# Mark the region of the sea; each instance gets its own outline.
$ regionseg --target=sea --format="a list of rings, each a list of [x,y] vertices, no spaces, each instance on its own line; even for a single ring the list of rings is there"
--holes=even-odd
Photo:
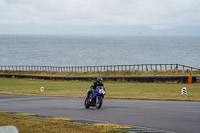
[[[198,68],[200,68],[200,36],[142,36],[120,35],[4,35],[0,34],[0,66],[58,66],[90,66],[113,65],[123,65],[146,64],[180,64]]]

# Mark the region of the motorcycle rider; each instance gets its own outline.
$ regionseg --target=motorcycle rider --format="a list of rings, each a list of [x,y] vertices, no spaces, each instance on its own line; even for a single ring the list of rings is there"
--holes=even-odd
[[[97,80],[94,82],[93,83],[90,87],[90,90],[88,90],[88,95],[87,95],[89,99],[90,97],[90,101],[92,101],[91,97],[89,96],[92,94],[97,90],[95,89],[99,86],[102,86],[104,90],[105,90],[103,82],[103,78],[101,77],[97,77]]]

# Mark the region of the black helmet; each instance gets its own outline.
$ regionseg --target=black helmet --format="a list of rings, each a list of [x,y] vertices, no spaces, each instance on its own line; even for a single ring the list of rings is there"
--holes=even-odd
[[[103,78],[101,77],[97,77],[97,82],[102,83],[103,82]]]

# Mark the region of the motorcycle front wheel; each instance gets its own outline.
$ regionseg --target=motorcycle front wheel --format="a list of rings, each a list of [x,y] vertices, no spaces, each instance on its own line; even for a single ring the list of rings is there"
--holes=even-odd
[[[101,108],[103,102],[102,98],[98,98],[97,96],[96,103],[96,108],[99,109]]]

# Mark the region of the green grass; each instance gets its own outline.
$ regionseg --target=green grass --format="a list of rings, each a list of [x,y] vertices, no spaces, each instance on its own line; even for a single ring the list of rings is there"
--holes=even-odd
[[[110,81],[108,82],[104,82],[107,93],[106,98],[110,98],[131,99],[141,99],[164,100],[175,100],[196,101],[200,101],[200,83],[191,84],[177,83],[150,83],[128,82],[118,82]],[[83,94],[86,94],[87,89],[89,89],[89,88],[92,83],[93,82],[83,81],[64,81],[46,80],[26,79],[4,78],[0,78],[0,93],[5,94],[31,95],[40,96],[49,96],[72,97],[83,97]],[[183,96],[181,94],[181,90],[183,87],[187,87],[187,95]],[[45,92],[40,92],[40,87],[44,87]]]
[[[119,130],[107,127],[98,126],[83,124],[76,124],[62,120],[58,120],[39,117],[32,117],[16,115],[12,115],[4,112],[0,112],[0,126],[12,125],[16,127],[18,129],[19,133],[123,133],[127,132],[123,130]]]
[[[34,75],[51,76],[130,76],[147,75],[180,75],[200,75],[200,71],[181,70],[176,70],[158,71],[139,71],[135,70],[137,71],[107,71],[103,72],[99,71],[87,72],[63,72],[41,71],[0,71],[0,73],[9,74],[17,74]]]

